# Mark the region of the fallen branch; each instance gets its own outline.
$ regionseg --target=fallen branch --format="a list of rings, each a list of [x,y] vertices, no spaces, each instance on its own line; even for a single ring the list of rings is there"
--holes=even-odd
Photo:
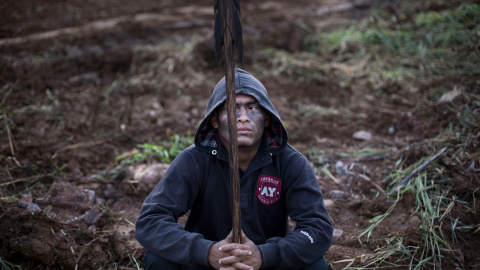
[[[407,183],[413,176],[417,174],[421,171],[429,164],[437,158],[447,150],[448,146],[447,146],[443,148],[437,153],[428,160],[422,164],[417,168],[414,170],[406,177],[396,186],[388,193],[389,195],[396,191]]]

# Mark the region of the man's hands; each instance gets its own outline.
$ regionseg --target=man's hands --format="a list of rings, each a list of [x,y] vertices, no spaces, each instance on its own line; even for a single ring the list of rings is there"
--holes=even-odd
[[[259,270],[262,264],[262,257],[259,249],[252,241],[248,239],[242,231],[241,238],[241,243],[232,243],[232,232],[223,240],[214,244],[210,249],[208,258],[211,266],[216,269],[227,270]]]

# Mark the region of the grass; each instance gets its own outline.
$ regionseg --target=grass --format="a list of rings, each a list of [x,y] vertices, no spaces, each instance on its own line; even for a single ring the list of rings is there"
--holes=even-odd
[[[478,84],[480,76],[480,54],[478,46],[480,39],[480,4],[460,5],[457,9],[451,11],[418,13],[412,20],[400,23],[392,18],[391,14],[376,8],[370,16],[359,23],[354,21],[346,22],[343,28],[323,33],[325,25],[318,26],[319,30],[310,29],[305,41],[307,52],[294,54],[269,48],[262,51],[259,57],[270,63],[271,67],[270,71],[263,71],[273,75],[282,75],[327,81],[333,74],[341,79],[339,83],[342,87],[350,87],[357,89],[389,87],[392,83],[398,84],[400,89],[404,89],[414,92],[418,91],[420,85],[432,85],[431,91],[443,92],[457,84],[469,86]],[[444,82],[448,84],[437,85],[437,82]]]
[[[375,257],[369,262],[359,269],[365,269],[373,265],[376,267],[392,264],[391,260],[395,261],[394,265],[397,267],[408,265],[413,266],[413,269],[431,268],[432,264],[434,269],[442,269],[442,259],[447,252],[455,256],[453,250],[442,229],[442,224],[452,208],[453,203],[444,196],[445,191],[442,186],[437,184],[426,172],[423,172],[402,188],[397,192],[395,200],[386,212],[369,220],[372,224],[359,235],[359,239],[365,236],[366,240],[368,241],[375,228],[391,214],[396,206],[402,199],[404,194],[408,192],[413,194],[415,198],[416,208],[412,215],[418,212],[421,220],[421,233],[424,246],[412,247],[407,247],[400,245],[401,241],[393,245],[388,239],[386,244],[375,251]],[[410,166],[408,169],[396,174],[394,180],[402,179],[400,177],[407,174],[409,169],[415,166]],[[452,238],[455,239],[455,233],[452,228]],[[458,259],[458,263],[462,264],[462,260]]]
[[[396,247],[389,244],[383,246],[380,253],[376,250],[376,257],[360,269],[366,269],[372,265],[390,264],[392,259],[396,261],[402,258],[411,260],[410,265],[412,269],[442,269],[442,259],[448,254],[457,260],[457,264],[463,267],[463,259],[457,256],[452,245],[459,245],[457,233],[461,231],[470,231],[474,233],[479,231],[477,224],[464,224],[459,217],[455,217],[451,215],[452,210],[461,208],[463,204],[467,205],[469,203],[457,200],[456,195],[450,193],[449,176],[443,174],[437,161],[433,161],[424,170],[420,172],[397,191],[395,200],[386,212],[371,219],[371,225],[359,235],[359,239],[364,238],[368,241],[374,230],[381,223],[392,213],[397,203],[401,201],[406,193],[412,194],[415,199],[415,208],[411,215],[418,213],[421,221],[421,231],[423,246],[415,247],[415,252],[408,257],[404,257],[405,250],[411,250],[404,248],[400,250]],[[438,137],[431,139],[429,143],[438,146],[449,144],[454,147],[444,154],[450,156],[459,156],[456,160],[465,160],[465,153],[470,149],[475,149],[478,144],[477,140],[457,139],[470,136],[475,129],[471,127],[467,129],[459,123],[460,131],[456,132],[451,128],[444,131]],[[404,169],[400,169],[386,177],[384,181],[388,183],[388,187],[393,190],[407,175],[431,158],[431,156],[422,158]],[[388,262],[386,254],[392,257]],[[450,136],[453,131],[457,137]],[[475,191],[472,195],[475,201]],[[450,227],[449,231],[444,229]],[[396,162],[398,167],[400,162]],[[476,213],[476,209],[471,211]]]

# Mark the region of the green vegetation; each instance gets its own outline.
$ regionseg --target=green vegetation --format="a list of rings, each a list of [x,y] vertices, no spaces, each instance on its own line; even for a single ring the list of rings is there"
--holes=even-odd
[[[274,74],[282,74],[326,81],[332,73],[344,79],[340,82],[340,86],[349,86],[356,89],[371,88],[381,89],[387,86],[393,86],[415,92],[423,85],[433,86],[431,90],[433,93],[438,86],[440,94],[459,82],[468,87],[478,83],[480,76],[480,59],[478,45],[480,41],[480,4],[463,5],[452,11],[431,12],[416,14],[412,19],[399,22],[395,16],[379,8],[374,9],[369,17],[360,22],[352,21],[343,22],[344,26],[337,30],[328,32],[327,25],[321,25],[316,29],[306,29],[308,33],[305,42],[308,52],[293,54],[279,50],[267,49],[261,52],[260,57],[271,63],[272,67],[271,71],[265,71]],[[440,81],[448,81],[447,85],[437,86]]]
[[[165,163],[171,163],[178,154],[183,150],[194,143],[193,137],[188,134],[182,137],[176,133],[167,140],[161,141],[157,144],[146,143],[140,144],[135,148],[132,151],[126,152],[116,157],[114,163],[115,167],[108,170],[102,171],[94,176],[96,180],[114,179],[127,170],[130,165],[144,163],[156,163],[160,162]]]
[[[130,164],[151,161],[152,159],[160,162],[171,163],[176,156],[184,149],[193,143],[193,137],[189,136],[181,137],[177,134],[175,134],[167,141],[163,141],[158,145],[154,145],[149,143],[145,143],[138,145],[138,147],[131,151],[123,154],[119,156],[115,159],[115,163],[118,164],[120,163],[125,165]]]

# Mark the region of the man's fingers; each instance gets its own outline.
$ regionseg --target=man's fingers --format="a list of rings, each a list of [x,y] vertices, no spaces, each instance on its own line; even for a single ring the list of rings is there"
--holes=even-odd
[[[228,256],[230,257],[226,257],[219,260],[219,264],[222,265],[226,266],[228,265],[232,265],[232,264],[240,261],[240,259],[238,257],[234,256]]]
[[[231,244],[227,244],[220,247],[219,250],[223,252],[226,252],[234,250],[250,250],[250,247],[247,245],[235,243],[229,243]]]
[[[232,269],[239,270],[253,270],[254,268],[250,266],[240,262],[238,262],[230,265],[229,266],[221,267],[220,270],[228,270]]]
[[[227,237],[226,239],[230,244],[233,240],[233,231],[231,231]]]
[[[239,270],[253,270],[254,268],[241,262],[235,262],[233,263],[221,263],[222,266],[221,266],[220,270],[228,270],[232,269]],[[224,260],[223,258],[222,260]]]

